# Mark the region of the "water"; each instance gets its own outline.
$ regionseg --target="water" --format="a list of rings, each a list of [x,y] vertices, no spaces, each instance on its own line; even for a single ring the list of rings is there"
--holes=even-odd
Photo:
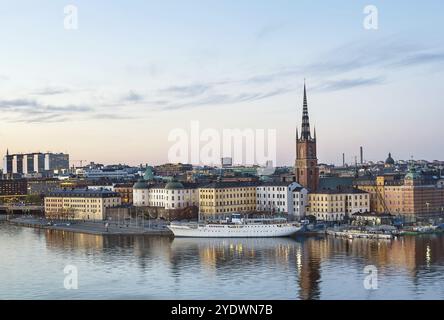
[[[358,239],[352,241],[332,238],[268,239],[173,239],[158,237],[126,236],[99,236],[17,227],[0,223],[0,299],[331,299],[444,299],[444,235],[406,237],[392,241],[381,241]],[[78,269],[78,290],[65,290],[64,285],[65,275],[63,271],[66,265],[75,265]],[[364,286],[365,275],[364,268],[368,265],[376,266],[378,273],[378,290],[366,290]]]

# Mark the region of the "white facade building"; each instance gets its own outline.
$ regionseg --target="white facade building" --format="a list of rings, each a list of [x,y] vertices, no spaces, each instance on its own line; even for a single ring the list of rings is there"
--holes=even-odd
[[[307,195],[308,191],[296,182],[288,183],[290,182],[278,182],[276,183],[265,183],[256,187],[256,205],[257,211],[262,211],[292,215],[296,218],[301,218],[305,216],[305,208],[307,205]]]
[[[153,184],[151,185],[140,179],[133,187],[133,204],[137,207],[158,207],[170,210],[178,209],[182,209],[193,206],[199,206],[199,192],[196,184],[183,184],[179,182],[170,182],[166,184]]]

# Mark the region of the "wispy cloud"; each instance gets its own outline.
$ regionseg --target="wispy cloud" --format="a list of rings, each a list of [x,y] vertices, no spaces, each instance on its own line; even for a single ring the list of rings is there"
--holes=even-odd
[[[17,122],[26,122],[30,123],[41,122],[45,122],[66,121],[68,115],[77,114],[81,114],[90,112],[94,109],[88,106],[76,105],[55,105],[45,104],[33,99],[20,99],[0,100],[0,110],[12,117],[5,118],[6,121]]]
[[[122,97],[121,101],[124,102],[136,103],[140,102],[144,100],[144,96],[141,94],[135,92],[135,91],[132,90],[127,93],[127,94]]]
[[[432,48],[391,37],[368,42],[358,41],[340,46],[313,58],[309,63],[297,65],[289,65],[265,72],[234,78],[221,74],[221,78],[191,83],[178,83],[163,87],[153,88],[150,92],[130,90],[118,95],[101,96],[99,103],[90,103],[86,105],[70,104],[62,105],[46,104],[34,99],[20,98],[8,100],[0,100],[0,110],[8,113],[23,122],[68,121],[72,119],[107,119],[111,120],[134,119],[128,116],[128,108],[137,108],[138,114],[145,117],[149,112],[170,111],[200,107],[213,107],[258,101],[286,94],[301,89],[297,82],[306,76],[313,91],[328,92],[380,85],[391,81],[391,72],[418,66],[444,66],[444,51],[440,48]],[[69,89],[57,87],[48,87],[27,96],[40,95],[43,97],[67,93]],[[282,26],[266,26],[258,33],[258,37],[264,37]]]
[[[375,77],[373,78],[366,78],[346,79],[327,81],[323,82],[319,85],[311,89],[314,91],[321,91],[325,92],[332,91],[337,91],[349,89],[357,87],[370,86],[382,84],[385,82],[385,78],[381,77]]]
[[[49,96],[54,95],[64,94],[72,92],[72,90],[68,88],[60,87],[47,87],[42,89],[41,89],[34,92],[33,95]]]
[[[171,104],[166,106],[162,108],[163,111],[197,107],[204,106],[208,106],[223,105],[239,103],[256,101],[266,99],[275,96],[287,93],[294,89],[286,88],[284,89],[278,89],[270,91],[262,92],[248,92],[236,94],[219,94],[217,93],[211,94],[201,99],[191,101],[183,103]]]
[[[97,113],[98,114],[94,114],[89,117],[90,119],[109,120],[123,120],[136,119],[135,117],[127,116],[129,115],[115,114]]]
[[[274,23],[276,24],[271,24],[264,26],[257,31],[256,34],[256,38],[259,40],[261,40],[270,36],[274,34],[283,28],[286,25],[283,23]]]
[[[198,96],[203,94],[213,87],[213,83],[208,83],[206,84],[196,84],[177,86],[171,86],[167,88],[160,90],[161,95],[162,94],[170,94],[180,98]]]

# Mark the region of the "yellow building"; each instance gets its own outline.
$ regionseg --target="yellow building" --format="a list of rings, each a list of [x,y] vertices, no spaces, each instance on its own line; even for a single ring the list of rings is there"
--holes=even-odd
[[[356,189],[348,189],[346,190],[327,190],[319,191],[316,193],[312,193],[308,195],[308,203],[307,214],[315,216],[317,220],[330,221],[338,221],[343,220],[346,216],[350,217],[355,213],[362,213],[370,211],[370,195],[364,191]]]
[[[444,213],[444,190],[443,186],[435,182],[429,181],[425,181],[421,173],[416,171],[412,166],[403,179],[394,179],[393,176],[378,176],[376,181],[361,182],[356,184],[357,188],[367,191],[371,194],[371,209],[377,213],[389,213],[395,215],[401,215],[413,218],[419,216],[432,216]]]
[[[61,219],[98,220],[104,220],[106,215],[106,208],[121,206],[121,197],[119,193],[106,190],[76,189],[71,189],[69,190],[60,190],[51,192],[44,198],[45,214],[46,218]]]
[[[233,213],[245,213],[254,212],[256,209],[256,183],[246,182],[214,182],[199,189],[199,205],[200,213],[204,216],[221,216]]]

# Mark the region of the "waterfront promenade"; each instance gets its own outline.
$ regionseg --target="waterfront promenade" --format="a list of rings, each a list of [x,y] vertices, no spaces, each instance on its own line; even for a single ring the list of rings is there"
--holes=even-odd
[[[10,224],[19,226],[43,229],[58,230],[80,233],[99,235],[145,235],[168,236],[172,236],[171,231],[166,226],[165,221],[155,220],[142,226],[136,226],[128,224],[119,224],[114,222],[106,221],[56,221],[43,218],[25,217],[16,217],[5,220]]]

